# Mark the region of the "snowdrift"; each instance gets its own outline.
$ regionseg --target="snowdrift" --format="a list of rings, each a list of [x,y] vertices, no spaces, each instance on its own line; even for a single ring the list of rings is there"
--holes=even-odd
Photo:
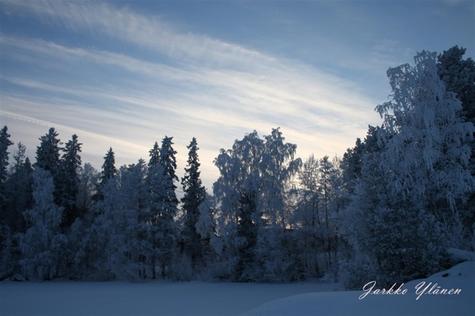
[[[290,316],[303,315],[322,316],[327,315],[332,316],[349,315],[353,316],[360,315],[370,316],[374,315],[397,316],[406,315],[410,316],[435,315],[445,315],[464,316],[475,315],[475,261],[467,261],[459,264],[446,271],[437,273],[423,280],[413,280],[404,285],[408,290],[406,295],[369,295],[361,301],[357,298],[364,292],[360,291],[330,292],[307,293],[276,300],[266,303],[244,314],[248,316]],[[432,281],[432,286],[436,283],[443,288],[458,288],[462,289],[459,295],[423,294],[417,299],[415,287],[422,282],[428,285]]]

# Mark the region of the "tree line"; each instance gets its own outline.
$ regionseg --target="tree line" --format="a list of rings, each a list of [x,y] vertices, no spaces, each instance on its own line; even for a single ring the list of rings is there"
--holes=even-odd
[[[198,142],[194,137],[188,146],[188,157],[183,178],[178,178],[173,138],[166,136],[150,148],[148,159],[117,168],[113,148],[106,151],[100,172],[81,160],[81,143],[75,134],[64,145],[53,127],[40,139],[34,163],[26,156],[26,148],[20,142],[9,160],[11,142],[7,126],[0,131],[0,279],[33,280],[69,279],[82,280],[141,279],[263,281],[290,281],[326,277],[342,280],[348,288],[355,288],[370,280],[391,283],[425,276],[453,263],[448,253],[450,247],[474,250],[475,196],[474,130],[475,116],[475,63],[471,58],[463,59],[465,49],[456,46],[440,54],[423,52],[416,55],[414,65],[407,64],[387,70],[392,92],[388,101],[375,108],[383,120],[380,126],[369,126],[366,137],[347,150],[341,159],[311,156],[304,161],[295,156],[297,145],[286,142],[279,127],[262,137],[255,131],[234,142],[230,149],[221,149],[214,162],[220,174],[208,193],[201,180]],[[178,186],[183,187],[183,196],[178,198],[176,192]]]

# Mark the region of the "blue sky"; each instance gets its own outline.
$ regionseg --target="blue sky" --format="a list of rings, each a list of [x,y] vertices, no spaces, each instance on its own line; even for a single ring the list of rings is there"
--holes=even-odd
[[[229,148],[234,140],[255,129],[262,135],[269,133],[272,127],[280,126],[288,141],[298,144],[298,156],[340,155],[359,137],[364,136],[367,125],[380,123],[373,107],[387,99],[389,91],[385,73],[387,68],[411,61],[415,53],[423,49],[441,51],[457,44],[467,48],[469,57],[475,54],[475,1],[454,0],[436,1],[113,1],[42,1],[0,0],[0,123],[8,125],[15,142],[27,144],[29,156],[33,156],[40,136],[51,126],[57,127],[63,142],[76,132],[83,143],[83,160],[99,167],[107,147],[113,146],[118,164],[135,162],[140,157],[146,158],[152,143],[166,135],[175,137],[180,172],[186,161],[186,146],[194,135],[198,139],[205,183],[209,185],[218,176],[212,162],[220,147]]]

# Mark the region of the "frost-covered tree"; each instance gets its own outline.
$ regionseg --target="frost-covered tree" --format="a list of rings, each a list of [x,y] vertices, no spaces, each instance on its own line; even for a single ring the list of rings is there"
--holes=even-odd
[[[198,147],[196,139],[194,137],[191,142],[187,147],[189,151],[188,155],[187,166],[185,169],[185,174],[182,181],[184,195],[181,201],[183,203],[184,221],[184,225],[182,233],[183,244],[185,253],[190,257],[193,269],[196,269],[198,264],[202,261],[203,252],[201,239],[197,231],[196,226],[200,216],[200,212],[199,208],[206,196],[206,192],[200,178],[200,164],[198,156]]]
[[[245,252],[238,249],[243,247],[243,232],[248,231],[240,226],[248,224],[248,221],[241,218],[243,211],[248,213],[257,211],[258,200],[250,201],[250,198],[257,199],[257,192],[260,180],[259,173],[259,164],[264,149],[263,142],[258,135],[255,131],[247,135],[241,140],[236,140],[232,148],[228,150],[223,149],[215,160],[215,164],[218,168],[220,172],[220,176],[213,186],[214,193],[219,207],[217,231],[220,236],[223,243],[222,249],[224,252],[221,257],[225,262],[227,269],[223,269],[223,277],[232,277],[239,279],[244,272],[239,270],[245,267],[238,267],[238,261],[242,262],[251,258],[255,258],[252,254],[255,242],[249,243]],[[255,222],[262,219],[256,214],[249,214],[250,219]],[[244,260],[239,258],[244,255],[248,257]],[[253,264],[247,268],[252,270],[255,265]],[[241,231],[241,237],[237,232]],[[250,273],[246,273],[248,278]],[[248,206],[255,206],[251,208]]]
[[[391,194],[398,197],[399,202],[406,201],[417,208],[429,211],[444,225],[447,234],[455,238],[459,231],[458,223],[460,214],[456,203],[458,199],[465,199],[468,193],[473,192],[474,180],[468,169],[470,150],[468,143],[472,138],[474,127],[472,123],[464,122],[461,117],[461,103],[452,92],[447,91],[444,82],[438,78],[435,53],[422,52],[415,57],[415,67],[405,65],[388,70],[388,74],[393,92],[392,100],[377,107],[378,111],[384,119],[383,128],[388,132],[381,138],[386,149],[382,157],[386,167],[391,171],[389,179]]]
[[[155,269],[157,262],[159,265],[162,278],[164,278],[170,273],[171,265],[175,250],[177,235],[177,227],[174,219],[176,215],[178,202],[175,191],[176,187],[175,183],[178,179],[175,174],[176,166],[176,152],[173,148],[172,137],[165,136],[162,141],[158,165],[149,163],[149,167],[147,180],[149,188],[149,212],[151,228],[150,229],[151,241],[153,246],[153,250],[151,263],[152,267],[152,277],[156,279],[156,273]],[[150,158],[154,158],[152,149]]]
[[[114,243],[123,242],[120,237],[116,235],[118,229],[123,228],[123,225],[116,226],[122,218],[121,199],[118,177],[116,173],[115,175],[101,183],[101,198],[96,204],[97,213],[90,229],[87,240],[85,240],[86,253],[92,257],[92,267],[91,271],[94,279],[112,279],[117,276],[113,273],[121,264],[118,260],[116,248],[121,246]],[[86,257],[86,263],[88,263],[88,257]]]
[[[147,166],[144,160],[140,159],[136,164],[129,165],[121,174],[120,188],[123,199],[122,205],[124,210],[122,216],[126,226],[123,232],[125,235],[125,242],[121,249],[122,254],[127,260],[127,264],[121,273],[124,277],[137,279],[146,277],[145,271],[147,267],[145,258],[149,255],[150,246],[150,242],[146,234],[148,231],[146,228],[147,223],[143,222],[147,211],[148,195],[146,182]]]
[[[64,252],[65,236],[61,233],[60,226],[62,218],[62,209],[55,204],[53,195],[54,189],[54,184],[50,172],[37,167],[33,174],[33,189],[34,205],[32,209],[26,210],[24,214],[28,227],[24,234],[20,235],[20,241],[22,257],[20,261],[24,275],[29,279],[49,280],[56,277],[60,276],[62,272],[62,259]]]
[[[259,280],[276,280],[283,281],[298,278],[294,272],[294,260],[289,256],[288,229],[291,219],[290,209],[286,206],[287,192],[290,186],[290,182],[301,166],[301,160],[295,158],[296,144],[286,143],[280,128],[272,129],[271,134],[264,137],[264,147],[259,166],[260,173],[258,202],[256,216],[259,229],[256,246],[257,264],[257,274],[255,278]]]
[[[303,164],[298,175],[300,185],[299,189],[294,192],[298,194],[293,216],[292,222],[296,228],[296,234],[299,240],[298,244],[299,248],[297,254],[305,271],[308,276],[320,276],[322,268],[319,265],[318,258],[322,248],[322,220],[320,206],[320,199],[318,183],[319,173],[319,161],[312,154]]]
[[[300,257],[300,261],[304,267],[305,273],[309,276],[317,276],[332,269],[336,262],[338,213],[339,207],[341,185],[340,184],[341,177],[339,170],[326,155],[318,161],[312,154],[304,163],[299,173],[300,187],[296,190],[297,196],[297,201],[293,217],[293,223],[296,230],[295,234],[298,238],[299,251],[296,255]]]
[[[270,220],[270,224],[275,225],[279,225],[284,228],[288,225],[288,216],[285,212],[285,201],[287,185],[290,180],[297,172],[301,164],[301,160],[294,158],[297,146],[294,144],[286,143],[282,133],[279,128],[272,129],[271,134],[264,137],[264,143],[262,155],[259,162],[260,179],[260,190],[262,193],[259,198],[259,207],[264,216]]]
[[[267,276],[279,270],[274,267],[269,271],[271,258],[277,254],[266,253],[266,249],[278,249],[282,235],[287,225],[288,217],[285,211],[285,191],[287,183],[299,167],[300,160],[293,158],[296,146],[285,142],[279,129],[274,129],[271,134],[262,139],[254,132],[247,135],[241,140],[236,140],[231,150],[222,150],[214,162],[220,172],[220,176],[213,186],[219,209],[218,213],[219,219],[217,229],[218,233],[222,238],[224,244],[223,248],[226,252],[227,266],[234,270],[228,272],[239,279],[259,278],[263,275]],[[278,230],[275,235],[278,240],[270,240],[266,238],[259,238],[269,229]],[[248,262],[252,259],[256,262],[246,264],[244,271],[242,262]],[[257,251],[260,255],[260,261],[255,261]],[[257,230],[255,243],[253,235],[254,228]]]
[[[91,216],[93,207],[94,199],[95,194],[97,193],[97,189],[100,175],[96,169],[89,163],[85,163],[83,168],[79,169],[78,181],[78,189],[76,197],[76,206],[78,209],[78,213],[83,214],[87,216]]]
[[[105,272],[101,265],[105,247],[104,236],[99,220],[103,210],[101,206],[101,200],[95,201],[99,184],[100,173],[95,170],[88,162],[79,171],[79,176],[78,191],[76,201],[76,206],[81,216],[73,222],[68,232],[68,245],[67,243],[69,266],[69,277],[73,279],[106,279],[112,277]]]
[[[81,167],[81,159],[80,155],[82,145],[78,140],[78,136],[74,134],[70,140],[65,145],[60,163],[60,168],[58,180],[58,188],[57,188],[59,200],[59,205],[64,208],[64,215],[63,224],[68,227],[70,226],[79,215],[79,210],[76,205],[80,181],[79,174]]]
[[[460,245],[461,229],[459,212],[456,201],[465,198],[473,189],[473,178],[468,169],[470,150],[467,144],[473,134],[473,125],[462,120],[460,113],[461,105],[452,92],[448,92],[437,74],[436,56],[432,53],[422,52],[415,57],[415,66],[404,65],[387,70],[393,92],[390,101],[378,106],[377,110],[384,119],[382,128],[376,130],[376,145],[379,149],[365,154],[363,158],[362,176],[357,185],[346,215],[348,232],[357,256],[367,258],[358,262],[370,263],[377,278],[385,282],[392,282],[426,275],[439,268],[447,244]]]
[[[215,220],[216,204],[214,199],[210,194],[205,194],[205,197],[198,208],[199,215],[195,227],[199,237],[202,257],[202,263],[205,267],[209,275],[214,275],[213,266],[216,264],[217,256],[214,245],[220,241],[216,233],[216,224]]]
[[[150,195],[150,201],[151,209],[154,215],[151,231],[152,235],[152,241],[154,249],[154,256],[157,260],[156,263],[154,259],[154,273],[155,271],[155,263],[159,264],[161,274],[162,278],[165,278],[167,274],[174,255],[177,235],[177,229],[174,221],[174,217],[176,213],[176,204],[169,195],[170,195],[171,188],[170,179],[165,178],[163,170],[160,166],[149,171],[152,173],[152,179],[151,183],[154,187],[156,191],[152,191]],[[152,278],[156,278],[155,272]]]
[[[103,200],[98,203],[101,212],[94,224],[94,238],[100,238],[104,246],[103,250],[103,254],[100,258],[98,267],[105,277],[110,273],[110,277],[117,279],[137,279],[142,277],[141,273],[144,263],[141,256],[144,256],[142,244],[143,239],[141,235],[142,231],[139,222],[142,210],[146,207],[146,188],[145,184],[146,166],[142,159],[136,164],[121,167],[117,177],[110,178],[104,187],[103,194]]]
[[[334,261],[336,262],[335,258],[332,258],[332,252],[336,254],[337,239],[336,224],[339,209],[338,205],[340,186],[340,176],[338,170],[329,159],[328,156],[324,156],[319,162],[319,168],[318,187],[320,198],[319,200],[324,218],[323,235],[325,243],[325,248],[327,255],[327,267],[330,268]]]

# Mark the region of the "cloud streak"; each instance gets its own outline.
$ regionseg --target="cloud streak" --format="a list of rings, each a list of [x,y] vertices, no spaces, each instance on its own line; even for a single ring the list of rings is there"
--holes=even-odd
[[[377,116],[372,110],[375,101],[365,96],[358,85],[300,62],[276,57],[269,54],[203,35],[183,32],[158,17],[142,15],[127,9],[96,2],[2,1],[12,12],[25,12],[33,15],[43,23],[57,23],[65,25],[73,33],[93,32],[97,35],[123,42],[134,48],[132,53],[115,52],[107,48],[73,46],[56,41],[5,34],[0,35],[0,47],[4,52],[1,58],[4,63],[34,68],[35,72],[28,73],[19,71],[14,67],[3,72],[0,79],[9,86],[0,88],[0,100],[3,105],[0,116],[19,127],[12,126],[14,136],[23,128],[29,128],[41,135],[49,123],[69,133],[75,131],[86,140],[95,143],[91,148],[98,166],[102,153],[112,143],[120,153],[118,161],[129,163],[147,154],[147,148],[157,139],[166,134],[175,136],[178,151],[180,168],[184,167],[186,152],[185,146],[192,136],[198,137],[202,150],[201,154],[208,187],[217,173],[211,162],[221,147],[230,147],[233,140],[254,129],[261,133],[268,133],[272,127],[281,126],[288,140],[298,144],[300,155],[340,154],[353,143],[356,136],[362,136],[368,123],[376,122]],[[105,78],[104,82],[98,83],[87,78]],[[156,52],[156,57],[150,59],[148,51]]]

